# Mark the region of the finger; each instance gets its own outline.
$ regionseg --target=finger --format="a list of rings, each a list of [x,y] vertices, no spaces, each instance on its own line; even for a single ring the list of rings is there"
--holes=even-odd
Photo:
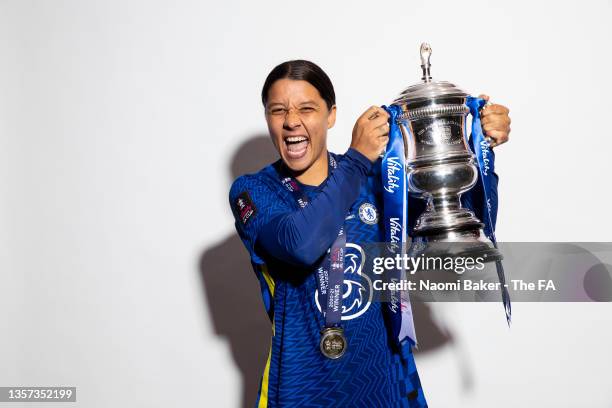
[[[385,121],[389,119],[390,117],[389,113],[383,109],[379,108],[372,113],[368,118],[368,120],[374,120],[381,119]]]
[[[375,112],[370,113],[369,117],[368,115],[368,120],[372,120],[376,118],[380,115],[378,111],[373,111]]]
[[[482,128],[485,132],[496,131],[504,131],[509,132],[510,127],[508,122],[503,121],[493,121],[495,122],[491,122],[484,124],[482,124]]]
[[[504,131],[495,130],[486,132],[486,136],[491,138],[497,144],[505,143],[509,140],[509,136],[508,132]]]
[[[374,115],[377,110],[376,108],[378,108],[375,106],[371,106],[367,109],[359,116],[358,121],[360,121],[364,122],[368,120],[369,120],[370,117]]]
[[[509,126],[511,122],[511,121],[510,117],[504,114],[490,114],[481,118],[481,125],[483,126],[491,124],[496,124],[500,127]]]
[[[503,114],[508,115],[509,111],[510,110],[506,107],[502,105],[498,104],[492,104],[484,107],[481,111],[481,116],[484,116],[492,114]]]
[[[377,137],[382,138],[388,138],[389,136],[389,132],[387,131],[385,132],[381,132],[381,134]]]
[[[488,95],[484,94],[481,94],[477,97],[483,99],[488,102],[490,98]]]
[[[390,123],[386,122],[381,125],[377,127],[376,128],[377,131],[381,132],[381,134],[388,134],[390,129],[389,124]]]
[[[509,140],[505,139],[507,140],[494,141],[490,142],[489,146],[492,148],[496,147],[507,142]]]
[[[368,120],[373,120],[378,117],[381,116],[389,116],[388,114],[383,108],[373,105],[364,113],[364,116],[366,116]]]
[[[382,129],[388,131],[389,131],[389,122],[386,121],[376,126],[376,129]]]
[[[368,130],[373,130],[384,125],[388,125],[388,118],[385,116],[379,116],[369,121],[365,124],[365,128]]]

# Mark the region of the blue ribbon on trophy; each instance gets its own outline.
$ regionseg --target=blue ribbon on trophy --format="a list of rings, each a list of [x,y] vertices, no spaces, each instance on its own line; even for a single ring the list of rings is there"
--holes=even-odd
[[[403,257],[406,250],[406,226],[408,210],[407,183],[406,176],[404,142],[402,134],[397,123],[397,117],[401,112],[401,108],[395,105],[386,106],[382,106],[389,114],[389,140],[382,161],[382,172],[385,236],[388,249],[392,254],[399,254]],[[402,344],[407,338],[415,347],[417,342],[411,306],[408,291],[390,290],[390,301],[386,303],[384,308],[390,327],[391,336],[398,344]],[[401,269],[394,269],[387,272],[391,281],[397,281],[405,278],[405,271]]]
[[[480,109],[487,103],[484,99],[467,96],[466,103],[472,116],[472,129],[471,136],[468,142],[477,159],[480,176],[482,182],[484,201],[483,206],[486,211],[482,211],[485,215],[483,222],[485,224],[484,231],[485,235],[491,240],[496,248],[498,248],[497,241],[495,235],[495,227],[491,213],[491,206],[490,202],[494,168],[494,155],[490,148],[489,142],[485,138],[482,130],[480,116]],[[506,286],[505,277],[502,261],[499,260],[495,262],[502,293],[502,299],[508,325],[511,323],[511,303],[509,293]]]

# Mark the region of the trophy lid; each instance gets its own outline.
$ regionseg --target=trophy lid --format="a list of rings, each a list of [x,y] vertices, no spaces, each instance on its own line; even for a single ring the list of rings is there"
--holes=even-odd
[[[430,45],[426,43],[422,43],[420,48],[421,62],[421,67],[423,71],[423,77],[421,78],[423,82],[409,86],[392,102],[399,105],[409,103],[418,102],[435,98],[444,97],[465,97],[469,94],[454,84],[446,81],[440,81],[432,80],[430,69],[431,65],[429,60],[432,53]]]

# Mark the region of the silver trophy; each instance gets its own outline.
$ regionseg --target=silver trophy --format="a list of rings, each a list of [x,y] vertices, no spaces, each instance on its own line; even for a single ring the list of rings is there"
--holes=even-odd
[[[423,43],[420,49],[423,75],[422,82],[408,87],[392,103],[401,107],[402,112],[398,117],[398,123],[403,135],[406,154],[409,191],[427,200],[427,207],[416,223],[413,231],[415,236],[423,238],[428,244],[427,253],[461,256],[485,256],[486,261],[502,260],[501,254],[483,232],[483,225],[473,212],[461,206],[460,198],[461,194],[471,189],[478,181],[478,170],[475,164],[475,158],[466,141],[466,118],[469,112],[466,102],[468,93],[449,82],[432,80],[430,72],[430,58],[432,51],[429,44]]]

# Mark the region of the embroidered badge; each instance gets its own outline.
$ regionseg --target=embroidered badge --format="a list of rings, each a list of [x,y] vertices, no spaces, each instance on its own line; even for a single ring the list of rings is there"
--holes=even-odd
[[[234,204],[235,204],[236,213],[237,213],[243,225],[246,225],[249,220],[255,215],[257,210],[249,195],[247,191],[243,191],[245,192],[240,193],[236,199]]]
[[[374,205],[366,202],[361,205],[358,210],[361,221],[367,224],[372,225],[378,223],[378,211]]]

